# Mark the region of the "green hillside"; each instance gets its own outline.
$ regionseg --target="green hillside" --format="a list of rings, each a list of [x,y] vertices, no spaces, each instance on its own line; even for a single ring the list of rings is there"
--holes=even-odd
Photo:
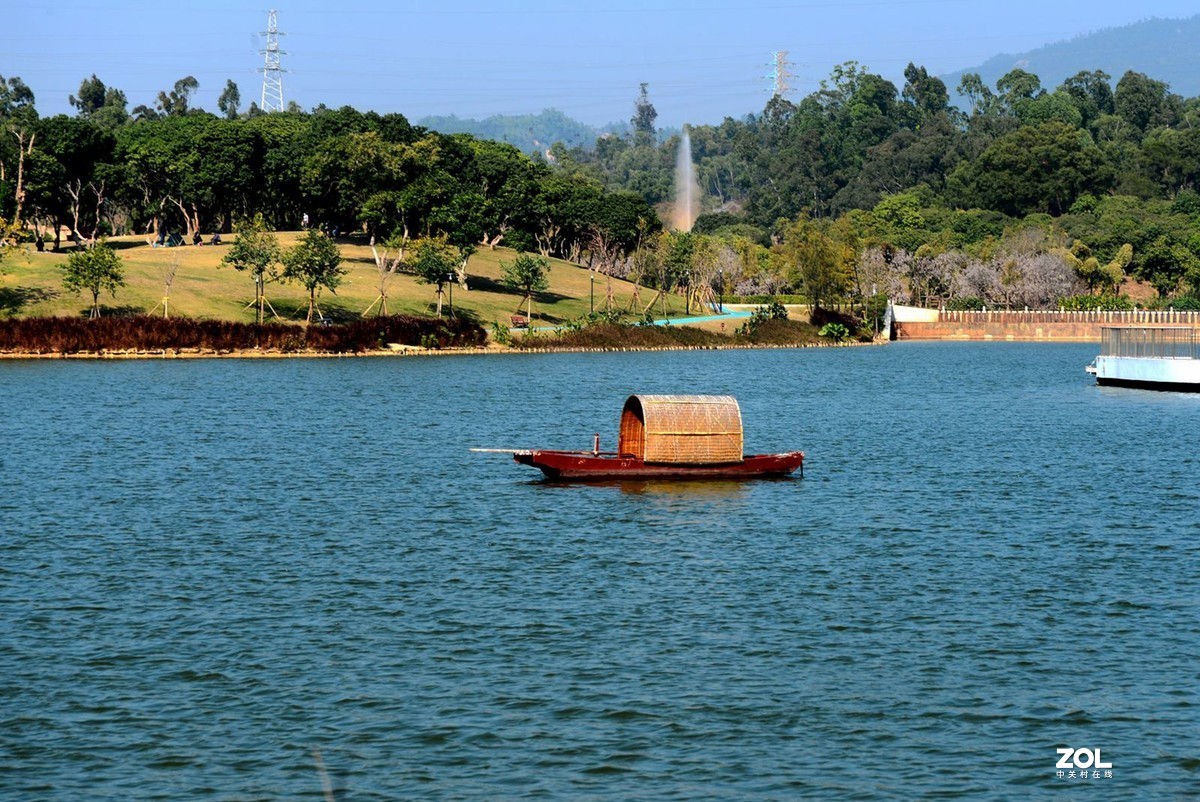
[[[100,297],[106,313],[160,313],[164,291],[163,270],[177,261],[177,272],[170,294],[171,315],[250,322],[254,320],[254,310],[248,307],[255,294],[250,275],[218,264],[230,245],[154,249],[137,236],[112,239],[124,262],[126,284],[113,296]],[[62,269],[68,253],[17,252],[0,263],[0,315],[38,316],[53,315],[86,315],[91,298],[62,289]],[[485,325],[495,321],[508,322],[519,306],[524,313],[523,294],[501,283],[501,262],[511,261],[516,254],[509,249],[482,250],[470,258],[467,287],[453,286],[453,305],[458,312],[468,312]],[[340,245],[347,274],[335,295],[325,294],[320,304],[324,315],[344,322],[358,317],[379,298],[380,276],[368,245],[344,241]],[[588,314],[593,284],[588,270],[560,260],[551,260],[550,289],[534,296],[535,323],[558,324]],[[388,312],[427,315],[436,311],[435,287],[419,283],[413,275],[397,274],[388,279]],[[267,285],[267,297],[282,318],[303,321],[306,311],[307,293],[299,284],[273,283]],[[612,280],[614,305],[623,310],[629,305],[634,287],[628,281]],[[597,273],[594,284],[596,309],[603,309],[607,295],[607,279]],[[284,248],[294,244],[299,232],[280,232],[279,239]],[[671,308],[683,311],[683,298],[671,296]],[[643,306],[654,294],[642,287]]]
[[[1150,19],[1124,26],[1105,29],[1047,45],[1021,54],[1000,54],[989,59],[981,65],[941,76],[952,93],[966,73],[978,73],[988,86],[993,86],[1000,77],[1018,67],[1039,76],[1043,87],[1049,91],[1080,71],[1104,70],[1116,81],[1127,71],[1132,70],[1168,84],[1173,92],[1189,98],[1200,94],[1200,73],[1196,69],[1196,54],[1200,49],[1200,15],[1184,19]]]
[[[481,120],[458,117],[454,115],[425,117],[418,120],[417,125],[445,134],[466,133],[478,138],[506,142],[528,153],[543,153],[552,145],[560,142],[569,147],[592,148],[600,135],[606,132],[615,132],[619,126],[611,125],[599,128],[591,126],[571,118],[556,109],[547,109],[537,114],[511,115],[494,115]]]

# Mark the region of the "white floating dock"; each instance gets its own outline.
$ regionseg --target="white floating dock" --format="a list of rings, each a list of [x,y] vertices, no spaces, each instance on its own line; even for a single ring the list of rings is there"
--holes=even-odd
[[[1101,331],[1101,352],[1086,370],[1095,375],[1098,385],[1123,386],[1151,389],[1200,392],[1200,332],[1189,327],[1103,327]]]

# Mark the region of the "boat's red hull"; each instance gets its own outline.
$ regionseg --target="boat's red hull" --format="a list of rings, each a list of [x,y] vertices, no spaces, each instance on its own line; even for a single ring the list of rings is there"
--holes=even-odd
[[[710,465],[648,464],[638,458],[585,452],[544,450],[528,450],[514,452],[514,458],[517,462],[539,468],[549,479],[578,481],[636,479],[734,479],[787,476],[802,468],[804,456],[801,452],[745,456],[742,462]]]

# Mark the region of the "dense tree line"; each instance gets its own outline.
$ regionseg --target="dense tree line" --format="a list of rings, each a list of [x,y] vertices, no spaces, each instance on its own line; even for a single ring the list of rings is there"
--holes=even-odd
[[[1171,296],[1200,294],[1200,98],[1180,98],[1164,83],[1131,71],[1114,81],[1102,71],[1081,71],[1052,90],[1043,89],[1037,76],[1016,68],[990,88],[976,75],[966,74],[957,90],[969,103],[965,112],[951,105],[947,85],[921,67],[908,64],[902,88],[852,62],[836,67],[820,90],[796,102],[775,96],[760,114],[689,129],[707,214],[699,219],[695,230],[762,252],[747,261],[740,279],[745,290],[791,289],[809,292],[800,273],[812,268],[786,262],[788,233],[818,231],[834,248],[851,247],[855,264],[888,268],[873,282],[914,300],[1050,304],[1067,294],[1112,292],[1121,283],[1096,279],[1098,269],[1117,269],[1153,284],[1165,301],[1194,302]],[[659,204],[669,203],[676,138],[658,146],[652,136],[603,137],[592,150],[557,148],[551,154],[560,172],[594,179],[611,190],[630,189]],[[843,269],[840,296],[862,294],[866,269]]]
[[[39,118],[32,93],[18,77],[0,81],[0,215],[57,249],[62,231],[79,242],[110,234],[181,232],[189,241],[196,232],[230,231],[236,222],[260,217],[269,229],[298,229],[305,219],[333,233],[361,232],[378,238],[444,236],[460,247],[505,245],[578,260],[588,257],[596,240],[631,249],[642,228],[658,229],[658,215],[640,195],[626,191],[605,191],[596,180],[562,175],[507,144],[478,140],[466,134],[444,135],[412,126],[403,115],[363,113],[349,107],[263,114],[255,107],[241,114],[238,87],[230,81],[219,99],[220,116],[204,112],[191,104],[197,81],[188,76],[159,94],[155,105],[128,110],[125,95],[92,75],[69,100],[78,114]]]
[[[677,137],[661,141],[647,84],[636,99],[629,136],[603,135],[591,150],[554,145],[545,158],[526,156],[511,145],[426,131],[399,114],[364,113],[348,107],[264,114],[253,105],[243,114],[236,85],[226,84],[216,116],[193,107],[194,78],[183,78],[153,104],[128,111],[125,95],[92,75],[69,100],[78,114],[39,118],[32,93],[17,77],[0,83],[0,215],[58,246],[60,231],[84,241],[108,233],[227,231],[238,221],[260,217],[265,228],[299,228],[303,219],[334,232],[360,232],[390,243],[438,238],[461,252],[500,244],[568,259],[706,304],[714,294],[802,293],[811,303],[876,303],[883,296],[921,303],[1040,306],[1116,298],[1127,274],[1152,284],[1164,304],[1194,304],[1200,288],[1200,98],[1182,99],[1163,83],[1130,71],[1116,81],[1102,71],[1080,72],[1048,92],[1036,76],[1017,68],[990,87],[969,73],[957,88],[969,108],[955,108],[943,81],[910,63],[901,88],[852,61],[837,67],[818,91],[796,102],[775,96],[758,115],[689,129],[707,210],[690,233],[664,232],[655,209],[670,205]]]

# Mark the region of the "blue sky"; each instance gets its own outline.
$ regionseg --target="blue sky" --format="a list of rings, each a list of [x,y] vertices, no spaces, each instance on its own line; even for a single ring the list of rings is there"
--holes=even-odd
[[[794,74],[794,99],[814,90],[835,64],[854,59],[900,84],[903,67],[910,60],[938,74],[974,66],[999,53],[1016,53],[1087,32],[1152,17],[1188,17],[1200,11],[1194,1],[1148,0],[1138,3],[1083,1],[864,0],[789,2],[782,0],[611,0],[602,3],[481,1],[423,2],[277,0],[286,99],[308,109],[318,104],[403,113],[413,120],[432,113],[477,117],[498,113],[526,113],[552,107],[593,125],[630,118],[640,82],[647,82],[662,126],[710,123],[760,110],[769,97],[770,52],[787,49]],[[19,76],[34,90],[41,114],[70,113],[67,98],[90,73],[125,91],[131,106],[146,103],[183,76],[194,75],[201,83],[194,104],[213,111],[227,78],[239,84],[244,107],[261,96],[261,36],[270,6],[228,2],[18,0],[0,34],[0,76]]]

